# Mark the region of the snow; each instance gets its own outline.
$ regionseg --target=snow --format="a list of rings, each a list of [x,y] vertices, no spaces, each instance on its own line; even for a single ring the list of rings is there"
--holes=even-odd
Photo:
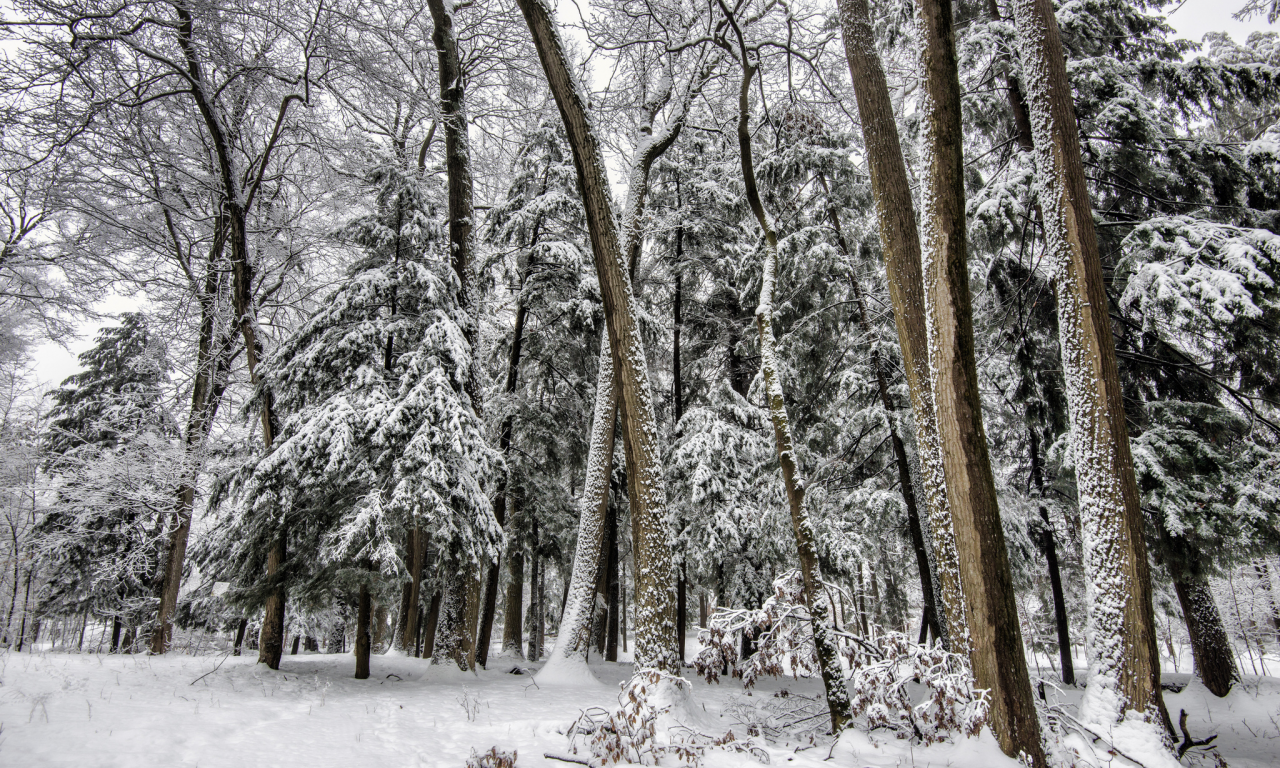
[[[519,753],[517,765],[567,765],[544,758],[544,753],[570,755],[566,728],[588,707],[618,708],[619,684],[631,678],[632,665],[592,662],[587,683],[546,685],[528,675],[536,665],[499,657],[477,675],[398,654],[374,655],[369,680],[354,680],[351,654],[284,656],[279,673],[255,663],[254,656],[147,656],[4,652],[0,657],[0,765],[56,765],[202,767],[258,765],[361,768],[365,766],[462,766],[470,754],[494,747]],[[1198,740],[1216,732],[1219,752],[1233,768],[1261,768],[1280,762],[1280,678],[1248,676],[1221,700],[1187,675],[1171,674],[1166,680],[1187,687],[1165,697],[1174,720],[1186,709],[1190,733]],[[1003,755],[988,728],[977,737],[922,747],[883,732],[846,731],[837,742],[821,736],[815,744],[756,742],[769,753],[770,763],[791,768],[933,766],[960,768],[1012,768],[1019,763]],[[672,706],[668,720],[712,736],[732,730],[739,739],[748,737],[743,713],[766,713],[780,695],[821,695],[820,679],[766,678],[748,693],[733,679],[712,686],[694,678],[684,690],[660,690],[655,704]],[[1154,768],[1153,752],[1134,740],[1148,737],[1145,727],[1130,733],[1123,721],[1110,732],[1119,748]],[[703,762],[709,766],[757,766],[748,754],[708,749]],[[1072,714],[1082,698],[1079,689],[1050,690],[1048,699]]]

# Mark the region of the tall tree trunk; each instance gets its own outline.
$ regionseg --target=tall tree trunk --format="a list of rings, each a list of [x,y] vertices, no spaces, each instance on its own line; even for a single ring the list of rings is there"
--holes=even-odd
[[[652,393],[642,339],[632,301],[631,282],[617,230],[601,148],[557,30],[546,5],[540,0],[518,0],[564,123],[573,154],[604,304],[610,347],[618,377],[625,438],[635,460],[629,481],[640,492],[632,494],[633,544],[637,563],[636,626],[635,667],[676,670],[674,634],[670,620],[674,599],[674,577],[671,563],[672,541],[666,522],[666,504]]]
[[[504,653],[512,652],[519,656],[523,656],[521,645],[522,633],[524,576],[524,558],[522,543],[509,540],[508,549],[508,582],[504,605],[504,628],[502,649]],[[508,497],[508,517],[513,521],[518,513],[515,497]]]
[[[618,572],[619,560],[617,511],[616,507],[610,517],[608,537],[609,541],[606,568],[606,599],[608,618],[605,633],[604,657],[606,661],[617,662],[619,618],[618,614],[619,604],[619,576]]]
[[[354,675],[355,679],[363,680],[368,678],[370,674],[371,636],[370,632],[371,618],[371,597],[367,583],[362,582],[359,590],[355,647],[356,670]],[[297,641],[295,637],[294,651],[296,655]]]
[[[1089,581],[1087,605],[1090,613],[1090,680],[1081,709],[1081,720],[1099,724],[1116,723],[1131,709],[1154,721],[1172,736],[1172,726],[1161,695],[1160,670],[1143,521],[1130,450],[1105,288],[1064,53],[1051,0],[1013,0],[1013,10],[1031,120],[1049,262],[1056,288],[1060,339],[1084,541],[1084,570]]]
[[[1229,639],[1207,581],[1202,578],[1188,577],[1174,579],[1174,584],[1188,630],[1197,674],[1210,692],[1219,697],[1226,697],[1234,682],[1239,679]]]
[[[532,523],[530,542],[530,596],[529,609],[526,618],[527,624],[528,646],[526,657],[532,663],[541,659],[541,647],[538,637],[538,615],[543,612],[542,597],[539,591],[542,561],[539,552],[539,536],[536,518]],[[580,638],[584,662],[590,637],[584,636]],[[594,601],[594,579],[589,585],[591,589],[589,596]],[[561,627],[565,626],[562,618]],[[583,547],[580,541],[579,550]],[[589,623],[585,625],[589,631]],[[565,612],[569,611],[567,606]],[[589,612],[585,615],[590,616]]]
[[[121,636],[123,625],[120,618],[117,616],[113,618],[111,636],[110,653],[119,653],[121,649]],[[20,653],[22,649],[22,637],[20,634],[17,649]],[[25,622],[22,630],[25,634]]]
[[[1047,508],[1042,506],[1038,509],[1044,526],[1041,545],[1046,557],[1050,578],[1063,683],[1069,685],[1076,684],[1067,612],[1055,542]]]
[[[936,607],[932,568],[916,501],[915,486],[905,445],[899,434],[895,417],[897,406],[890,393],[887,372],[874,343],[874,330],[870,322],[860,283],[856,275],[851,274],[850,279],[858,325],[871,347],[870,358],[882,406],[885,410],[902,496],[907,513],[908,525],[922,589],[923,605],[921,644],[925,641],[926,630],[936,638],[942,638]],[[838,245],[846,255],[852,256],[837,210],[833,206],[828,213],[836,235]],[[824,191],[828,190],[826,179],[820,175],[819,180]]]
[[[686,661],[687,583],[685,566],[682,564],[678,579],[676,629],[677,634],[679,658],[682,663]]]
[[[947,496],[929,363],[920,242],[911,190],[888,86],[874,38],[867,0],[838,0],[846,54],[859,111],[890,294],[914,418],[923,487],[933,545],[933,573],[937,582],[938,624],[944,645],[955,652],[967,653],[966,618],[951,513]]]
[[[442,596],[437,621],[437,628],[432,656],[433,664],[439,666],[451,661],[460,669],[467,670],[468,665],[466,636],[468,632],[467,619],[467,595],[472,580],[471,569],[461,562],[458,554],[441,561]]]
[[[946,0],[920,0],[915,7],[922,36],[922,64],[924,87],[921,149],[925,159],[921,213],[928,345],[948,501],[950,505],[969,634],[967,647],[977,686],[991,690],[990,725],[1005,755],[1026,757],[1035,766],[1047,766],[1029,676],[983,422],[973,339],[965,215],[960,86],[957,66],[951,3]]]
[[[218,296],[222,273],[221,264],[226,237],[223,217],[219,217],[214,234],[214,242],[207,259],[204,280],[199,298],[201,317],[197,347],[196,368],[184,440],[184,454],[191,458],[198,453],[207,438],[226,385],[230,350],[219,323]],[[150,641],[150,653],[161,654],[168,650],[172,634],[172,618],[176,610],[190,531],[195,492],[194,477],[179,486],[175,524],[168,535],[157,590],[160,599]]]
[[[403,619],[401,626],[400,648],[408,655],[412,655],[417,646],[420,608],[420,590],[427,545],[427,533],[420,525],[416,525],[409,533],[410,578],[406,585],[402,608]]]
[[[778,346],[773,329],[778,252],[777,237],[764,210],[755,179],[751,144],[749,100],[750,90],[759,64],[749,57],[745,45],[739,37],[743,77],[739,93],[739,109],[737,132],[742,170],[747,199],[764,236],[765,246],[759,306],[756,312],[760,341],[761,369],[765,381],[766,395],[796,541],[806,606],[810,615],[816,655],[824,685],[833,733],[839,734],[850,718],[850,704],[837,649],[828,624],[829,614],[828,605],[820,594],[823,584],[818,562],[814,529],[804,506],[805,482],[797,466],[791,425],[787,411],[778,364]],[[731,13],[722,1],[722,8],[727,16]]]
[[[414,648],[421,647],[416,656],[422,658],[434,658],[437,632],[442,601],[442,592],[438,590],[433,593],[426,612],[421,623],[423,628],[421,645]]]

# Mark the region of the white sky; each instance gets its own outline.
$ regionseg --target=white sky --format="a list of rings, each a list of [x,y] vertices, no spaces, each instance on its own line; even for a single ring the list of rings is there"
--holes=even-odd
[[[1188,0],[1168,15],[1170,23],[1182,37],[1198,42],[1209,32],[1224,31],[1242,43],[1253,30],[1280,29],[1280,25],[1270,28],[1263,16],[1258,15],[1244,22],[1237,21],[1230,15],[1243,4],[1242,0]],[[43,384],[55,386],[68,376],[79,371],[77,356],[91,347],[96,333],[102,326],[112,324],[108,322],[86,323],[82,328],[80,336],[65,347],[50,343],[41,344],[33,350],[33,368],[37,380]],[[99,312],[114,313],[129,311],[137,308],[140,302],[135,298],[114,296],[106,299],[98,306]]]

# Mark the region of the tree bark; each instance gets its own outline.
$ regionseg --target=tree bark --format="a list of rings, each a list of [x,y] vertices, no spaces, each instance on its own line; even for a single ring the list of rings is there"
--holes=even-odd
[[[1035,766],[1047,766],[1029,676],[983,422],[973,339],[965,215],[960,86],[957,66],[951,3],[946,0],[920,0],[915,7],[922,36],[922,64],[924,87],[921,147],[925,159],[921,218],[928,346],[947,495],[951,512],[968,628],[967,648],[977,685],[991,690],[989,723],[1005,755],[1026,757]]]
[[[434,658],[437,631],[442,600],[442,594],[439,590],[432,594],[423,622],[424,626],[421,650],[417,655],[422,658]]]
[[[804,503],[806,485],[797,465],[791,425],[787,411],[778,364],[778,346],[773,329],[778,253],[777,236],[763,207],[755,177],[751,144],[749,95],[758,67],[758,60],[750,57],[736,21],[722,0],[721,7],[738,36],[742,79],[739,94],[737,133],[742,171],[747,200],[762,231],[765,243],[760,299],[756,314],[760,340],[761,369],[765,382],[766,395],[796,541],[805,601],[811,620],[815,651],[825,690],[833,733],[839,734],[850,718],[850,703],[835,643],[828,626],[829,612],[827,603],[820,594],[823,584],[818,562],[814,530]]]
[[[1105,287],[1064,53],[1051,0],[1014,0],[1013,9],[1032,127],[1048,256],[1057,295],[1059,330],[1084,543],[1084,570],[1089,580],[1087,605],[1090,612],[1090,682],[1080,709],[1082,721],[1110,725],[1132,710],[1162,726],[1171,737],[1173,729],[1161,695],[1160,670],[1143,521],[1128,438]]]
[[[1187,577],[1174,580],[1174,585],[1184,616],[1192,648],[1196,672],[1210,692],[1219,697],[1224,697],[1229,693],[1233,683],[1239,679],[1229,639],[1207,581],[1202,578]]]
[[[674,600],[671,535],[667,528],[664,483],[653,402],[643,344],[632,303],[631,281],[619,241],[601,149],[587,111],[584,97],[570,69],[562,41],[544,3],[539,0],[518,0],[563,120],[573,153],[603,299],[611,353],[617,370],[625,436],[635,460],[635,479],[629,479],[641,492],[632,495],[633,543],[638,564],[637,572],[635,669],[676,670],[674,634],[670,620]]]
[[[1055,542],[1047,508],[1042,506],[1039,511],[1044,525],[1041,544],[1046,556],[1054,605],[1055,620],[1063,682],[1068,685],[1076,685],[1067,612]]]
[[[370,664],[371,642],[370,628],[371,622],[371,597],[367,583],[362,583],[359,592],[357,612],[357,623],[355,643],[355,658],[356,662],[355,679],[364,680],[370,676]],[[295,655],[297,648],[297,639],[295,637],[294,651]]]
[[[411,655],[417,646],[420,608],[420,589],[427,545],[427,535],[420,525],[415,525],[409,536],[410,546],[410,578],[406,586],[406,594],[402,606],[403,621],[401,627],[400,648],[407,654]]]
[[[967,653],[967,634],[954,532],[946,490],[929,363],[920,243],[911,191],[886,77],[876,49],[867,0],[838,0],[845,48],[859,111],[890,294],[914,419],[923,488],[933,542],[933,574],[937,581],[938,625],[944,645],[954,652]]]

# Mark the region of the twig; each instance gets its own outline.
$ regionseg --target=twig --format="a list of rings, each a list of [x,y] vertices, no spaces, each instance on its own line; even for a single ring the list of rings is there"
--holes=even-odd
[[[1185,709],[1180,710],[1179,727],[1183,735],[1183,741],[1178,750],[1178,758],[1181,759],[1186,752],[1192,748],[1208,745],[1216,739],[1217,734],[1214,734],[1203,740],[1194,740],[1189,733],[1186,724],[1188,715]]]
[[[231,652],[229,650],[219,662],[215,668],[195,679],[189,685],[193,686],[197,682],[212,674],[218,670],[229,656]]]

